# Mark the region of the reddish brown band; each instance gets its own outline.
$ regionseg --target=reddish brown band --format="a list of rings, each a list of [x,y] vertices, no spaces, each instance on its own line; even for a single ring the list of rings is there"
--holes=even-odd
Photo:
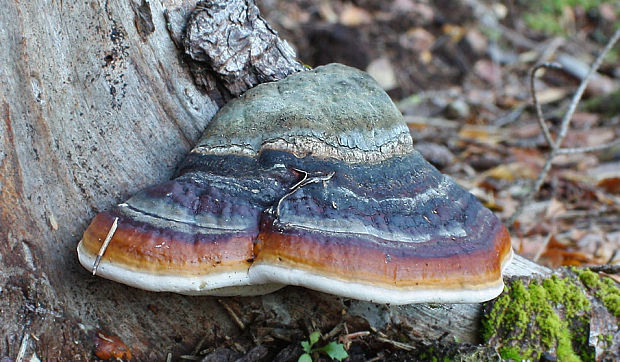
[[[281,233],[265,232],[261,233],[255,249],[256,258],[255,265],[266,264],[304,270],[336,279],[389,287],[434,289],[438,288],[442,289],[481,288],[497,284],[501,279],[501,271],[510,256],[511,246],[508,231],[499,222],[489,236],[490,245],[489,249],[479,249],[467,254],[436,256],[431,258],[412,255],[391,255],[364,241],[350,238],[311,238],[309,234],[302,236]]]
[[[208,236],[198,234],[190,235],[165,229],[161,230],[151,225],[138,223],[133,220],[119,218],[118,227],[105,251],[103,259],[132,270],[157,274],[192,275],[227,272],[228,271],[246,271],[253,260],[253,242],[256,235],[246,234],[218,235],[218,239],[214,241],[207,240]],[[109,212],[104,212],[97,215],[84,234],[82,243],[85,250],[92,255],[97,254],[116,216]]]

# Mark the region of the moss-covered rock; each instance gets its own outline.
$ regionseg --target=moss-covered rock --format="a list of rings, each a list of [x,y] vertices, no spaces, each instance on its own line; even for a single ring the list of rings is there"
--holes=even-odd
[[[618,288],[613,280],[609,278],[602,278],[597,274],[589,270],[575,270],[578,275],[581,282],[598,298],[602,301],[604,305],[615,317],[620,319],[620,288]]]
[[[620,291],[611,278],[604,278],[589,270],[565,269],[547,279],[514,279],[508,282],[504,292],[498,299],[485,304],[482,325],[482,337],[491,346],[496,347],[503,359],[518,360],[524,359],[537,360],[545,353],[554,356],[563,361],[590,361],[595,359],[595,349],[590,344],[590,323],[592,302],[601,302],[616,319],[620,321]],[[612,338],[600,335],[599,339],[606,338],[607,348],[615,348]]]

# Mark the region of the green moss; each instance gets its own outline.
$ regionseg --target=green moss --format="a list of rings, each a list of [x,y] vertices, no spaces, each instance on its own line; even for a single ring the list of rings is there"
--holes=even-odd
[[[565,312],[568,318],[572,318],[582,311],[588,311],[590,308],[590,302],[575,283],[569,279],[562,279],[555,275],[550,278],[544,280],[542,285],[547,293],[549,300],[557,304],[563,304],[565,308]]]
[[[599,276],[595,273],[588,269],[582,270],[575,268],[571,269],[578,274],[579,278],[584,285],[591,289],[597,289],[599,288],[601,284]]]
[[[532,307],[536,314],[535,319],[540,331],[540,341],[546,350],[551,350],[555,347],[558,359],[565,361],[579,361],[579,358],[572,348],[571,337],[566,321],[561,319],[549,302],[553,300],[549,297],[546,289],[534,281],[529,285],[528,290],[531,296]],[[554,294],[562,294],[554,289]]]
[[[541,13],[528,13],[524,15],[525,22],[533,29],[541,31],[548,34],[564,34],[565,31],[563,27],[557,20],[555,14]]]
[[[593,292],[594,295],[601,300],[603,304],[615,317],[620,318],[620,290],[612,279],[605,277],[599,277],[599,275],[587,269],[584,270],[574,269],[572,270],[577,273],[579,278],[584,285]]]
[[[487,341],[493,336],[497,334],[497,327],[502,325],[507,309],[510,304],[511,300],[510,296],[506,292],[497,299],[487,318],[483,319],[482,324],[482,336],[485,341]]]
[[[555,352],[559,360],[568,361],[592,360],[592,358],[587,339],[590,302],[574,280],[553,276],[540,282],[532,281],[527,286],[520,280],[514,281],[507,290],[496,300],[491,308],[487,310],[482,322],[482,331],[485,341],[493,340],[498,346],[502,358],[516,360],[540,358],[541,354],[546,351]]]
[[[598,338],[598,342],[601,343],[602,343],[603,348],[608,348],[612,345],[613,341],[613,335],[609,334],[605,334],[607,335],[599,335]]]
[[[522,355],[522,354],[521,350],[517,347],[502,347],[499,351],[501,357],[505,360],[513,360],[517,361],[524,360],[528,359],[528,356]]]
[[[548,34],[562,35],[566,35],[568,30],[563,23],[565,9],[579,7],[587,11],[598,7],[603,3],[614,3],[610,0],[542,0],[535,2],[523,2],[526,6],[526,12],[523,17],[527,25],[533,29],[542,31]],[[618,16],[620,11],[616,10]]]
[[[506,311],[504,322],[507,322],[514,326],[514,328],[517,332],[517,338],[519,339],[523,338],[527,330],[527,327],[530,320],[529,312],[531,309],[531,298],[525,287],[521,281],[516,281],[512,286],[509,293],[511,297],[512,303],[511,307]]]
[[[600,95],[594,96],[583,103],[584,110],[591,112],[600,113],[604,116],[611,117],[615,115],[620,114],[620,89],[618,89],[609,93],[605,93]],[[615,55],[615,58],[618,58],[617,53],[608,53],[608,57],[605,58],[606,62],[611,63],[618,63],[618,59],[607,59],[609,56],[609,54]]]

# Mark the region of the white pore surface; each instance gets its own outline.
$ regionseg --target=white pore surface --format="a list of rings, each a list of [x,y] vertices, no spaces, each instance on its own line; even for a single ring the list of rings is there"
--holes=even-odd
[[[275,282],[284,284],[301,286],[319,291],[346,297],[377,303],[393,304],[397,305],[419,303],[480,303],[497,297],[503,290],[504,286],[503,279],[498,280],[497,284],[483,289],[449,289],[433,288],[425,289],[421,288],[411,289],[388,288],[380,286],[330,278],[314,273],[303,270],[265,264],[253,264],[249,271],[249,277],[253,283]],[[511,261],[513,255],[512,251],[502,267],[505,268]]]
[[[189,295],[245,296],[258,295],[270,293],[285,286],[269,282],[257,285],[249,279],[247,272],[232,272],[192,276],[162,275],[132,270],[111,263],[103,257],[99,265],[96,274],[102,277],[141,289],[159,292],[172,292]],[[77,248],[78,258],[83,267],[91,272],[97,256],[88,253],[80,242]]]

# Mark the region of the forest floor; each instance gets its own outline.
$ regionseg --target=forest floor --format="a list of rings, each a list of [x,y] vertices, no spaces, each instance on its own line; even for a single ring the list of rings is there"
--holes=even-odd
[[[524,197],[530,193],[550,150],[538,123],[531,99],[529,73],[537,63],[557,62],[564,68],[539,70],[535,82],[537,95],[552,135],[558,135],[561,120],[581,79],[620,22],[620,4],[598,0],[578,7],[560,6],[558,1],[542,1],[534,5],[524,1],[496,2],[471,0],[426,2],[409,0],[381,1],[318,1],[296,0],[259,2],[263,15],[297,50],[301,61],[311,66],[340,62],[368,71],[388,92],[403,113],[417,148],[431,163],[466,187],[506,222]],[[514,248],[519,254],[546,266],[620,264],[620,145],[603,151],[556,156],[542,188],[510,227]],[[597,145],[620,139],[620,47],[616,44],[588,86],[561,146],[570,148]]]
[[[538,1],[428,0],[257,0],[263,16],[297,51],[300,61],[312,67],[336,61],[368,71],[381,84],[402,111],[418,150],[442,172],[453,177],[499,216],[510,229],[514,250],[522,256],[554,269],[563,266],[597,266],[618,284],[620,264],[620,145],[600,151],[558,155],[539,192],[532,189],[551,150],[539,124],[531,98],[530,72],[537,63],[558,62],[564,69],[540,69],[535,80],[536,93],[552,137],[557,137],[573,94],[603,47],[620,24],[620,3],[612,0],[544,0]],[[312,333],[320,329],[311,320],[306,329],[263,328],[259,318],[278,318],[261,311],[258,299],[216,299],[239,328],[239,336],[217,330],[217,321],[204,321],[206,335],[221,339],[220,346],[207,347],[204,339],[194,345],[192,354],[178,354],[188,348],[179,332],[176,345],[168,355],[170,359],[215,361],[242,360],[296,361],[304,351],[299,341],[303,339],[315,360],[328,341],[337,341],[332,352],[337,354],[340,345],[347,349],[351,361],[382,360],[432,360],[434,344],[427,345],[428,356],[412,350],[411,341],[425,337],[399,329],[379,331],[350,311],[347,304],[314,292],[311,298],[321,299],[307,304],[321,307],[310,314],[321,319],[320,325],[334,325],[312,349]],[[616,44],[589,84],[573,118],[561,146],[569,148],[595,146],[620,139],[620,45]],[[98,332],[94,334],[95,355],[101,358],[130,359],[129,348],[117,337]],[[450,346],[477,361],[500,358],[494,348],[451,341],[443,343],[442,348]],[[296,305],[300,314],[307,314],[304,289],[292,287],[285,293],[275,294],[285,305]],[[167,314],[166,302],[176,297],[166,296],[146,306],[149,312]],[[529,194],[533,196],[513,224],[508,221]],[[239,316],[255,321],[250,329]],[[19,347],[28,345],[29,334],[25,334]],[[379,314],[381,307],[368,312]]]
[[[620,6],[610,1],[571,1],[582,6],[562,6],[561,1],[544,0],[534,5],[527,1],[498,2],[470,0],[428,2],[411,0],[373,1],[270,0],[257,2],[265,19],[296,49],[301,62],[312,67],[337,61],[367,71],[382,85],[403,113],[417,149],[442,172],[453,177],[499,216],[509,226],[515,252],[551,269],[563,266],[596,266],[619,284],[620,254],[620,144],[597,152],[576,152],[556,156],[540,190],[533,189],[552,149],[542,130],[531,98],[530,73],[537,64],[555,61],[562,69],[539,69],[534,82],[537,97],[553,139],[562,133],[562,121],[583,78],[620,23]],[[365,321],[347,312],[346,302],[341,310],[323,302],[321,309],[312,311],[312,316],[333,322],[331,330],[322,330],[311,320],[305,329],[262,328],[260,322],[260,305],[232,300],[218,300],[238,325],[242,334],[226,337],[221,346],[206,347],[201,340],[190,355],[174,356],[183,360],[223,361],[244,360],[297,361],[301,354],[308,361],[348,355],[350,361],[433,360],[437,355],[482,360],[507,358],[491,335],[483,345],[444,340],[443,336],[434,341],[400,327],[377,331]],[[587,87],[560,146],[564,148],[596,146],[620,139],[620,46],[609,53]],[[596,345],[595,359],[605,354],[591,336],[614,347],[618,342],[601,334],[615,328],[613,314],[595,302],[596,316],[590,319],[587,333],[569,331],[563,344],[584,347],[575,351],[592,360],[591,348]],[[540,293],[542,286],[574,288],[570,276],[598,283],[594,273],[556,268],[559,277],[533,281],[508,281],[509,289],[498,301],[513,304],[511,310],[522,310],[516,294]],[[556,323],[557,332],[587,326],[583,295],[574,292],[572,299],[554,291],[561,298],[579,302],[572,319]],[[294,288],[288,292],[303,310],[305,293]],[[540,312],[526,315],[527,329],[538,325]],[[561,356],[559,341],[552,352],[540,356],[552,360]],[[512,223],[511,218],[522,202],[525,208]],[[497,319],[490,304],[485,305],[485,313]],[[242,320],[254,319],[253,326],[247,327]],[[577,342],[569,340],[578,334],[582,338]],[[125,346],[111,348],[123,352]],[[529,339],[512,336],[514,340]]]

